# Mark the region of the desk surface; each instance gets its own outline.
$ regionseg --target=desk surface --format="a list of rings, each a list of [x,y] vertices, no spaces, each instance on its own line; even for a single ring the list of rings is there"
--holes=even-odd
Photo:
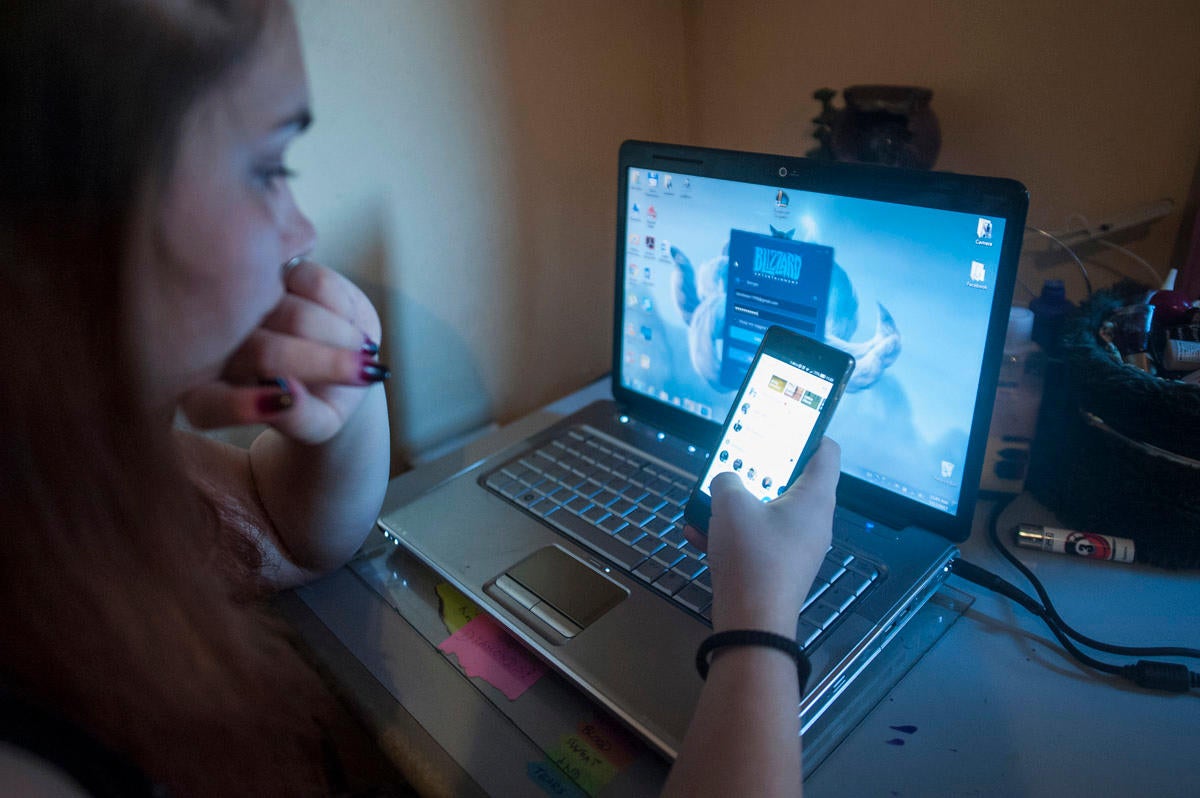
[[[1113,681],[1069,660],[1046,628],[1023,609],[952,576],[948,585],[976,597],[971,607],[885,696],[804,783],[808,796],[881,795],[1009,796],[1196,795],[1200,785],[1200,694],[1161,695]],[[478,679],[469,679],[434,646],[448,635],[438,616],[433,573],[400,554],[388,559],[399,597],[388,603],[349,567],[280,598],[279,605],[341,691],[376,731],[384,749],[419,790],[431,794],[546,795],[530,776],[557,740],[595,712],[587,700],[552,672],[514,703]],[[1081,631],[1102,640],[1127,644],[1200,646],[1200,574],[1081,560],[1048,553],[1021,551],[1020,556],[1044,582],[1061,615]],[[395,507],[483,456],[521,439],[589,401],[607,395],[607,383],[598,383],[392,482],[384,509]],[[653,795],[668,766],[648,750],[642,750],[599,795]],[[989,503],[978,509],[971,538],[961,546],[963,556],[1021,585],[1021,576],[988,545],[985,527]],[[1002,527],[1021,521],[1050,524],[1052,516],[1024,495],[1004,511]],[[381,543],[374,535],[364,549]]]

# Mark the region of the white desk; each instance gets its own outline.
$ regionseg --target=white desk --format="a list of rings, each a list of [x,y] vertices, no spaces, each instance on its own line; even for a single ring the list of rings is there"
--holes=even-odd
[[[974,604],[805,781],[808,796],[1192,796],[1200,794],[1200,693],[1160,695],[1112,681],[1070,661],[1041,622],[1013,604],[952,576],[948,585],[976,596]],[[549,746],[591,710],[589,702],[552,673],[512,703],[490,686],[467,678],[432,643],[446,636],[431,589],[437,578],[409,558],[393,559],[404,618],[348,568],[281,598],[279,604],[330,676],[378,734],[382,745],[416,787],[432,794],[547,795],[530,777],[530,765],[544,759]],[[1099,563],[1054,554],[1020,551],[1020,556],[1044,582],[1062,616],[1084,633],[1105,641],[1129,644],[1200,646],[1200,572],[1170,572],[1138,565]],[[384,509],[394,508],[463,467],[550,424],[567,412],[607,393],[607,383],[598,383],[392,482]],[[600,795],[654,795],[667,766],[646,749]],[[980,506],[971,538],[961,546],[964,557],[1025,587],[1018,573],[989,547],[985,526],[990,504]],[[1019,520],[1050,523],[1051,516],[1025,495],[1008,508],[1000,522],[1004,529]]]

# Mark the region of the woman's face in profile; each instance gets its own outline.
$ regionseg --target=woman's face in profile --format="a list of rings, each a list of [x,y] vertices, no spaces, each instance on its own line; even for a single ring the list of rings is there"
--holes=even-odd
[[[172,404],[182,391],[218,377],[226,359],[283,297],[282,266],[288,261],[313,249],[316,231],[294,202],[285,165],[286,149],[309,122],[309,94],[296,29],[290,10],[281,3],[273,8],[252,54],[218,84],[202,95],[184,117],[177,149],[164,190],[149,189],[137,218],[131,244],[126,293],[131,299],[133,335],[143,374],[154,404]]]

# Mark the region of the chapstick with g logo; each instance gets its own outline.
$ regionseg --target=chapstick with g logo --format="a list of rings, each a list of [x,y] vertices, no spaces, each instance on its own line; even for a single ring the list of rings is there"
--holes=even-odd
[[[1131,539],[1030,524],[1021,524],[1017,527],[1016,542],[1019,546],[1095,559],[1132,563],[1135,558],[1135,542]]]

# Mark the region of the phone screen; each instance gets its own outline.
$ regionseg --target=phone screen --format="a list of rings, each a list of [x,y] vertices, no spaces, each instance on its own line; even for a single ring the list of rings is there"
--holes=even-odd
[[[713,451],[707,471],[698,488],[707,495],[712,479],[720,472],[736,473],[753,495],[765,501],[781,495],[786,488],[818,420],[821,410],[836,388],[832,377],[780,359],[764,350],[747,381],[722,438]]]

